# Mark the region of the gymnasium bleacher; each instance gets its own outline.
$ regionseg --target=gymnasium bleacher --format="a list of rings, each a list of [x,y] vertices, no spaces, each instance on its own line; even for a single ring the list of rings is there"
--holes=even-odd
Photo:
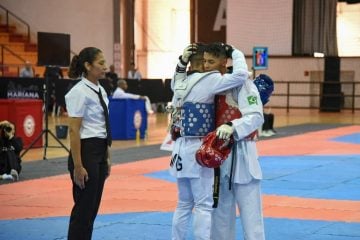
[[[30,33],[22,33],[16,26],[6,22],[6,19],[4,19],[5,14],[0,14],[0,35],[1,61],[0,76],[13,77],[17,77],[19,74],[19,70],[28,60],[32,65],[36,76],[37,75],[42,76],[44,71],[44,67],[36,66],[37,60],[37,46],[30,37]],[[26,23],[21,21],[21,18],[10,12],[4,8],[0,4],[0,9],[7,12],[10,17],[18,19],[26,28],[30,28]]]

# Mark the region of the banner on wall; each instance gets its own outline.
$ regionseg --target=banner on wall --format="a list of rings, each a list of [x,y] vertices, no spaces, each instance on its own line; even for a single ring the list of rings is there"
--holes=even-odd
[[[268,68],[268,48],[266,47],[253,47],[253,69],[256,70],[263,70]]]
[[[45,81],[44,78],[5,78],[0,78],[0,99],[36,99],[43,100],[44,88]],[[50,93],[54,95],[56,99],[56,103],[60,105],[65,105],[65,100],[64,95],[80,80],[59,79],[55,79],[50,83],[53,85],[54,91]]]
[[[192,39],[195,39],[195,42],[202,42],[206,43],[215,42],[226,42],[226,0],[211,0],[213,1],[205,0],[194,0],[193,10],[195,14],[192,15],[192,22],[194,23],[193,30],[193,35]]]

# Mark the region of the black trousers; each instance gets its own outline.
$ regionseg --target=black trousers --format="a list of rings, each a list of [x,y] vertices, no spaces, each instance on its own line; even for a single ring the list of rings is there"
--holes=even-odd
[[[10,174],[11,169],[15,169],[18,173],[20,173],[22,168],[21,166],[21,162],[20,153],[23,148],[23,143],[21,138],[17,137],[13,137],[12,139],[7,139],[1,138],[0,141],[0,174],[5,174],[3,173]]]
[[[274,114],[270,113],[269,114],[265,113],[264,114],[264,124],[263,122],[262,130],[273,130],[274,118]]]
[[[81,140],[81,153],[82,163],[88,174],[89,179],[85,184],[85,189],[80,189],[75,183],[73,177],[74,166],[72,157],[70,152],[68,162],[68,166],[73,185],[73,191],[72,189],[74,204],[71,214],[70,219],[68,233],[68,240],[90,240],[92,235],[93,226],[100,204],[105,180],[108,172],[107,157],[107,146],[106,139],[92,138]]]

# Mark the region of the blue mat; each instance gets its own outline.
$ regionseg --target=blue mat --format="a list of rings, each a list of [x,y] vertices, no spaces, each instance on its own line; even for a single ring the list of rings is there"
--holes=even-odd
[[[93,236],[93,240],[110,240],[114,239],[129,240],[169,240],[171,235],[171,225],[172,213],[152,212],[148,213],[137,213],[117,214],[99,215],[96,220]],[[360,239],[360,224],[339,222],[315,221],[294,220],[284,219],[266,218],[265,222],[266,238],[272,240],[322,240],[326,239],[335,240],[351,240]],[[68,223],[68,217],[55,217],[53,218],[29,219],[0,221],[0,239],[13,240],[65,240],[66,238]],[[242,240],[243,238],[241,226],[239,218],[237,220],[237,240]],[[193,236],[190,232],[186,240],[194,240]]]
[[[360,144],[360,133],[356,133],[352,134],[346,135],[343,136],[330,139],[330,140],[340,142],[351,143],[356,144]]]
[[[354,189],[360,189],[360,155],[340,155],[336,156],[281,156],[261,157],[260,160],[264,178],[262,182],[262,193],[269,194],[314,198],[334,199],[343,200],[360,200],[360,191],[354,191]],[[165,170],[145,175],[147,176],[173,182],[176,180]]]
[[[314,198],[360,200],[360,175],[360,155],[343,155],[339,156],[279,156],[261,157],[260,160],[264,175],[262,187],[264,193],[271,194]],[[129,240],[169,240],[171,235],[171,228],[172,212],[143,212],[133,213],[99,215],[95,222],[93,240],[110,240],[114,239]],[[266,218],[265,223],[266,237],[270,240],[350,240],[360,239],[360,223],[352,223],[340,222]],[[68,217],[61,217],[9,220],[0,220],[0,240],[65,240],[67,235]],[[171,177],[167,170],[145,175],[147,176],[161,179],[175,183],[175,178]],[[240,222],[237,218],[237,240],[243,239]],[[193,240],[194,238],[190,231],[187,240]]]

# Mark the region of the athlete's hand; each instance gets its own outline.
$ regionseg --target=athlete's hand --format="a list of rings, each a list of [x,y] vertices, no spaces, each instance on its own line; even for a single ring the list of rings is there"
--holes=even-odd
[[[183,52],[183,55],[181,57],[182,61],[186,63],[188,63],[191,56],[196,53],[197,48],[196,44],[191,44],[185,48]]]
[[[220,139],[226,140],[229,139],[232,134],[233,134],[234,130],[233,126],[231,126],[227,124],[225,124],[221,125],[221,126],[217,128],[216,132],[216,136]]]

